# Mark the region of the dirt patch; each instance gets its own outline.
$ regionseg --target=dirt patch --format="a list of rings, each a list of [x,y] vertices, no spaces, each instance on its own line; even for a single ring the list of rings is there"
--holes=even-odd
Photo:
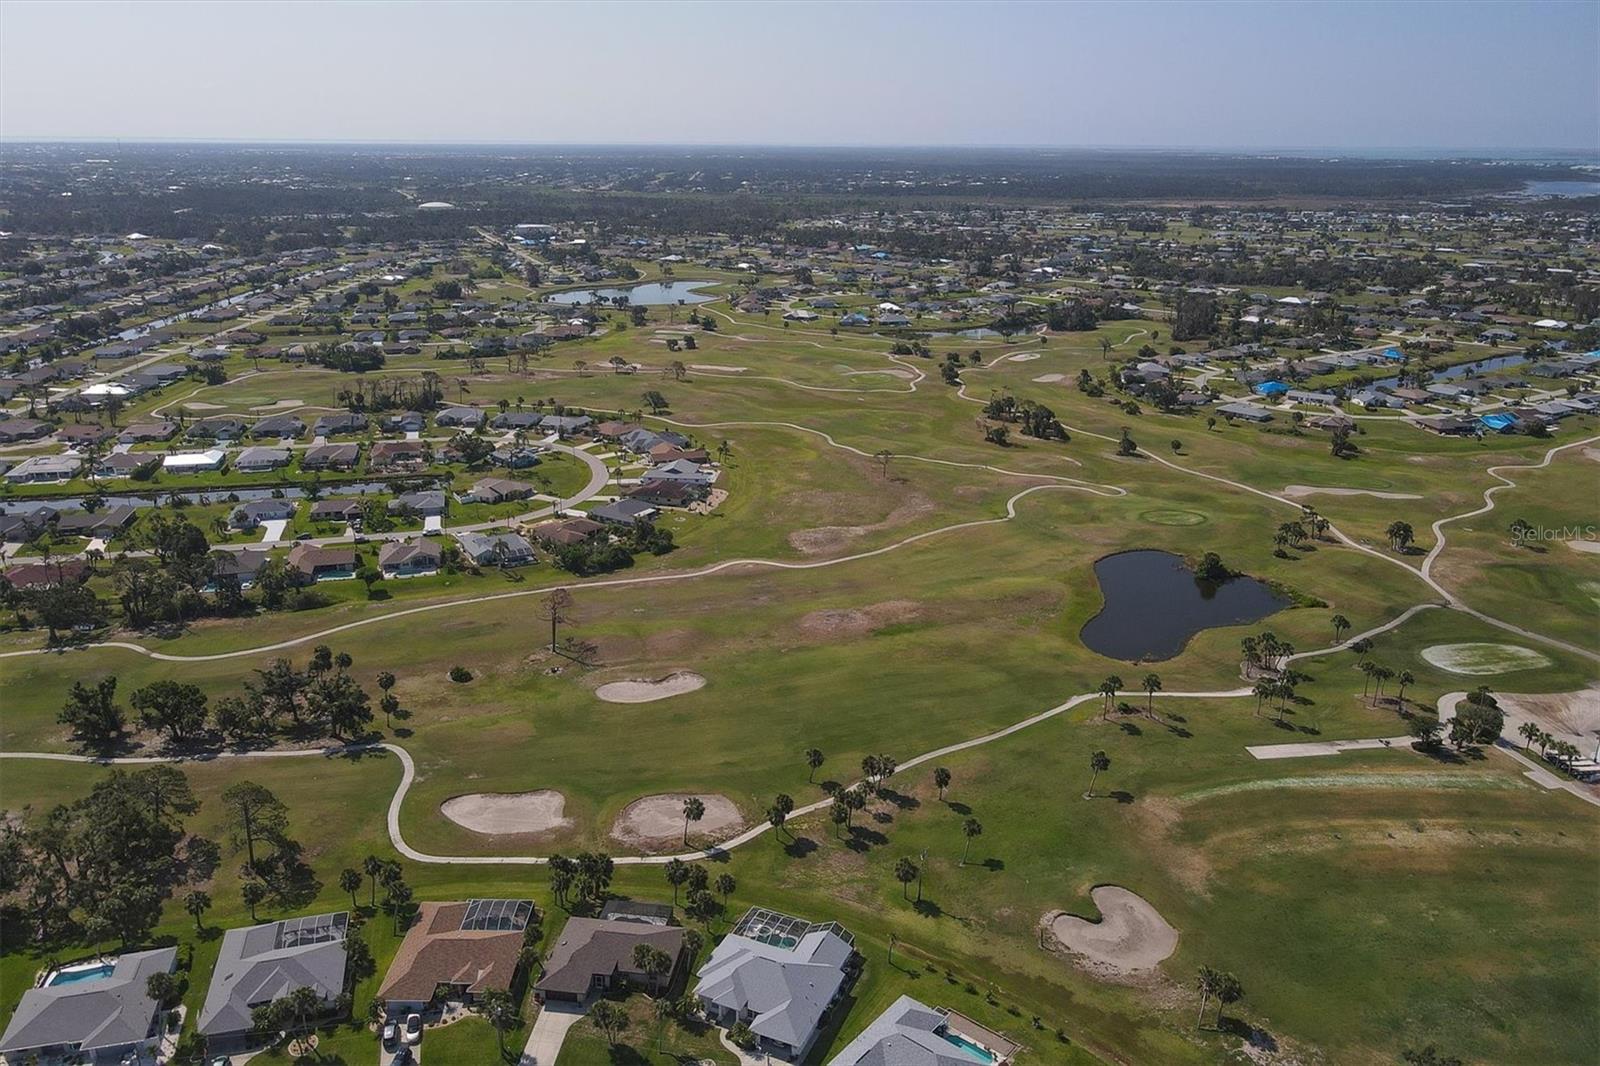
[[[684,803],[692,794],[659,794],[641,798],[628,805],[614,823],[611,833],[613,839],[647,852],[681,846],[684,838]],[[707,836],[721,840],[742,828],[745,822],[737,806],[727,797],[717,794],[694,794],[705,807],[703,818],[689,826],[689,840]]]
[[[536,835],[569,828],[573,822],[564,816],[565,799],[562,793],[552,790],[538,790],[524,793],[477,793],[453,797],[440,804],[440,811],[447,819],[473,832],[491,835]]]
[[[1104,885],[1093,888],[1091,896],[1102,917],[1096,922],[1062,912],[1053,912],[1045,918],[1048,933],[1092,972],[1125,975],[1151,970],[1175,951],[1179,935],[1177,930],[1168,924],[1150,903],[1135,893],[1119,886]]]
[[[1484,676],[1549,666],[1551,661],[1541,653],[1532,649],[1506,644],[1484,643],[1462,643],[1431,646],[1422,650],[1420,655],[1428,663],[1442,670],[1459,675]]]
[[[1058,373],[1049,373],[1030,379],[1035,383],[1055,383],[1066,380],[1066,375]]]
[[[1324,487],[1293,484],[1283,488],[1282,495],[1292,498],[1301,498],[1317,494],[1337,496],[1366,496],[1383,499],[1398,500],[1412,500],[1424,498],[1416,494],[1338,487]]]
[[[1573,692],[1534,694],[1496,693],[1496,699],[1510,713],[1522,715],[1535,720],[1548,730],[1582,736],[1591,736],[1600,729],[1600,684]],[[1508,727],[1506,734],[1511,737],[1512,733]]]
[[[704,687],[707,681],[703,676],[691,671],[677,671],[655,680],[632,679],[599,685],[594,694],[601,700],[616,703],[645,703],[668,698],[692,692]]]
[[[850,526],[827,526],[795,531],[789,534],[788,541],[795,550],[808,555],[825,554],[846,549],[852,541],[871,533],[891,529],[909,522],[934,510],[933,501],[917,494],[897,506],[884,519],[876,523]]]
[[[816,610],[804,615],[799,622],[799,629],[808,636],[832,638],[864,635],[890,624],[914,620],[921,616],[922,606],[915,601],[892,600],[857,608]]]

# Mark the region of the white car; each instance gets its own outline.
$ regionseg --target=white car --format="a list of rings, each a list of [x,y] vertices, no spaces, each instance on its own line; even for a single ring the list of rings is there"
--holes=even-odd
[[[406,1044],[415,1044],[422,1038],[423,1024],[420,1014],[412,1013],[406,1017],[402,1028],[401,1039]]]

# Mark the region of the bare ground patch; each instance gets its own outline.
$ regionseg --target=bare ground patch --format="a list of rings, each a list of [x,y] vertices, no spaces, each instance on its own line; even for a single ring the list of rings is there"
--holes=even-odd
[[[892,529],[906,524],[934,510],[933,501],[921,495],[913,495],[895,507],[884,519],[872,524],[827,526],[795,531],[789,534],[788,539],[791,546],[801,553],[809,555],[826,554],[846,549],[855,540],[872,533]]]
[[[1283,489],[1282,495],[1297,499],[1319,494],[1337,496],[1364,496],[1392,500],[1414,500],[1424,498],[1417,494],[1341,487],[1312,486],[1296,484],[1290,484]]]
[[[803,616],[798,623],[799,629],[808,636],[830,638],[865,635],[887,625],[918,619],[922,613],[922,605],[914,601],[904,600],[890,600],[857,608],[835,609],[822,609],[810,612]]]
[[[691,797],[699,799],[706,809],[698,822],[690,823],[688,836],[691,841],[701,837],[725,838],[743,827],[744,820],[737,806],[728,798],[719,794],[659,794],[641,798],[628,805],[618,817],[610,833],[613,839],[646,852],[681,846],[684,838],[684,802]]]

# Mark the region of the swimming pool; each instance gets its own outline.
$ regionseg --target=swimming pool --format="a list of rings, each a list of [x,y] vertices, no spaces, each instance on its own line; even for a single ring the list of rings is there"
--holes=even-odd
[[[45,987],[51,987],[106,978],[112,974],[115,968],[114,963],[96,963],[94,964],[82,964],[60,969],[49,976]]]
[[[938,1033],[944,1040],[954,1045],[970,1055],[979,1063],[991,1064],[996,1061],[995,1056],[987,1049],[947,1029],[943,1029]]]

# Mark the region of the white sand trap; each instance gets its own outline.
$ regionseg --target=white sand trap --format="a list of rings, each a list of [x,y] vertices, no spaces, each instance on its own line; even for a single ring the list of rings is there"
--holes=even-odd
[[[304,401],[299,399],[281,399],[271,403],[253,406],[249,409],[260,412],[291,409],[304,406]]]
[[[1120,973],[1130,973],[1152,969],[1175,952],[1179,932],[1165,921],[1150,903],[1131,891],[1117,886],[1103,885],[1092,889],[1091,896],[1103,918],[1097,923],[1069,914],[1057,914],[1049,922],[1050,933],[1067,949],[1086,958],[1093,966]]]
[[[1022,362],[1032,361],[1041,358],[1040,354],[1036,353],[1029,353],[1025,352],[1012,355],[1008,357],[1009,361]]]
[[[745,371],[749,368],[742,366],[733,366],[709,364],[690,364],[690,369],[706,371],[736,373]]]
[[[187,401],[182,404],[184,409],[198,411],[226,410],[225,405],[199,401]]]
[[[1368,496],[1382,499],[1401,500],[1423,499],[1422,495],[1338,487],[1324,487],[1293,484],[1284,488],[1283,495],[1293,498],[1299,498],[1319,494],[1338,496]]]
[[[602,700],[615,703],[644,703],[693,692],[705,686],[706,680],[702,675],[689,671],[678,671],[657,680],[627,680],[603,684],[595,690],[596,696]]]
[[[451,821],[474,832],[497,835],[510,834],[538,834],[569,827],[572,823],[564,814],[565,798],[560,792],[552,790],[539,790],[525,793],[484,793],[455,796],[440,804],[440,812]]]
[[[846,370],[844,376],[862,376],[866,375],[889,376],[907,380],[913,379],[914,375],[911,371],[900,368]]]
[[[1600,541],[1590,540],[1567,540],[1565,542],[1568,548],[1581,553],[1592,554],[1600,554]]]
[[[1035,383],[1056,383],[1066,379],[1066,375],[1057,373],[1051,373],[1038,376],[1031,380]]]
[[[660,794],[641,798],[628,805],[615,822],[611,834],[613,838],[646,851],[663,845],[674,846],[682,843],[684,824],[683,804],[691,794]],[[720,840],[743,826],[743,819],[736,805],[726,797],[718,794],[696,794],[705,807],[703,818],[689,826],[690,840],[709,836]]]
[[[1421,657],[1430,664],[1445,671],[1461,675],[1490,675],[1546,667],[1552,661],[1538,651],[1514,645],[1490,643],[1462,643],[1431,646],[1421,651]]]

